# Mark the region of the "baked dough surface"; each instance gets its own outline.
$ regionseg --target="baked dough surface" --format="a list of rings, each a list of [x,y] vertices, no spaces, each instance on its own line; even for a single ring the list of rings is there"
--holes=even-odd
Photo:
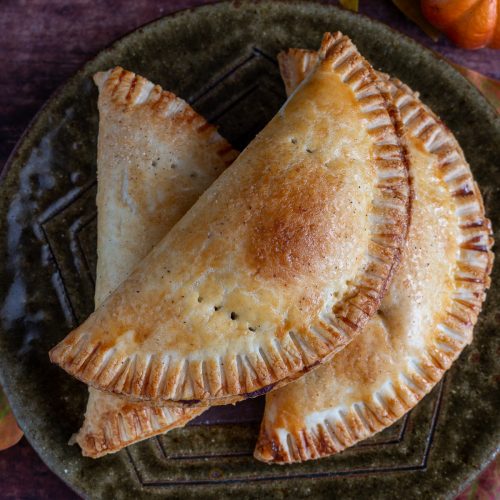
[[[472,338],[473,328],[490,282],[489,277],[493,260],[490,222],[485,216],[481,195],[461,150],[452,134],[409,88],[397,80],[381,74],[401,115],[405,128],[408,145],[413,193],[411,226],[400,265],[378,312],[369,322],[363,333],[330,361],[313,372],[267,396],[265,412],[255,453],[257,459],[268,462],[289,463],[327,456],[342,450],[390,425],[416,405],[434,386]],[[292,49],[279,57],[288,93],[304,78],[314,65],[317,54],[297,49]]]
[[[95,75],[95,81],[99,88],[98,106],[100,115],[97,164],[98,176],[98,255],[95,302],[97,306],[130,274],[134,267],[173,226],[204,191],[238,154],[218,133],[216,129],[193,111],[188,104],[138,75],[118,67]],[[154,408],[145,403],[132,402],[113,394],[89,388],[89,399],[82,428],[73,438],[80,446],[84,455],[95,458],[113,452],[138,441],[183,425],[199,414],[201,410],[167,406]]]
[[[405,240],[409,213],[409,185],[404,150],[393,122],[390,102],[380,87],[379,79],[346,36],[326,34],[316,68],[268,125],[125,280],[87,320],[51,351],[51,359],[76,377],[97,388],[139,399],[206,405],[231,403],[283,385],[331,358],[333,354],[349,343],[377,310]]]

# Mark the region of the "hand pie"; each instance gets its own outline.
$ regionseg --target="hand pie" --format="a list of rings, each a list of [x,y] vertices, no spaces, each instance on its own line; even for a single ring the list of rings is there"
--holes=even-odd
[[[236,156],[237,152],[200,116],[185,102],[143,78],[120,68],[94,75],[99,89],[99,101],[100,121],[98,147],[98,257],[95,301],[98,306],[128,275],[134,267],[171,228],[204,191]],[[176,407],[153,408],[144,403],[133,403],[115,395],[90,388],[89,399],[83,426],[74,438],[81,447],[84,455],[96,457],[118,450],[137,441],[182,425],[199,414],[201,410]]]
[[[51,351],[51,359],[73,375],[94,387],[135,398],[203,405],[232,403],[281,386],[330,358],[356,335],[378,308],[405,239],[409,212],[409,186],[403,149],[390,117],[388,100],[378,87],[379,81],[370,65],[361,57],[350,40],[339,34],[325,36],[316,68],[274,118],[96,312]]]
[[[283,388],[268,395],[255,457],[266,462],[290,463],[327,456],[342,450],[390,425],[411,409],[441,378],[466,345],[471,342],[473,329],[488,286],[493,256],[490,250],[492,244],[490,221],[486,219],[481,196],[460,148],[450,131],[418,98],[411,90],[396,79],[389,79],[387,84],[403,120],[409,145],[410,171],[414,193],[411,224],[408,239],[399,268],[378,312],[370,321],[362,334],[324,366]],[[307,75],[309,67],[314,65],[315,54],[293,50],[279,57],[288,92]]]

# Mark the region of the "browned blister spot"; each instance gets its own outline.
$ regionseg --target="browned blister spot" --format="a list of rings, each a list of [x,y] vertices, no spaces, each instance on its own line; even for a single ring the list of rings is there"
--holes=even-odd
[[[143,343],[148,339],[151,334],[151,328],[149,327],[141,327],[141,324],[135,324],[134,327],[134,341],[137,345],[141,345]]]
[[[248,260],[257,273],[266,278],[288,282],[298,277],[312,274],[318,271],[331,249],[331,242],[333,201],[331,194],[336,188],[336,178],[298,165],[281,178],[272,183],[261,183],[260,193],[255,195],[255,199],[266,200],[265,204],[253,207],[257,212],[251,220],[247,249]]]

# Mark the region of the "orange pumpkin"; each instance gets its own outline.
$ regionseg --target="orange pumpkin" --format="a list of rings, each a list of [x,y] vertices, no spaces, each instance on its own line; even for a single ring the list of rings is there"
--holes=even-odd
[[[494,48],[500,48],[500,9],[499,0],[421,0],[421,8],[424,15],[430,23],[440,30],[458,46],[468,49],[478,49],[486,46]]]

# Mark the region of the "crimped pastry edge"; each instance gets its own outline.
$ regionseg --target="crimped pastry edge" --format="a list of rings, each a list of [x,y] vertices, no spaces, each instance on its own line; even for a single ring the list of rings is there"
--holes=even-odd
[[[141,105],[152,106],[156,114],[164,115],[166,122],[172,123],[191,135],[195,134],[204,136],[207,147],[214,150],[221,159],[221,166],[226,167],[234,160],[238,153],[225,139],[218,134],[216,127],[208,123],[187,104],[173,94],[150,82],[145,78],[118,66],[107,71],[99,72],[94,75],[94,80],[100,91],[101,97],[100,104],[101,112],[115,114],[118,118],[130,112],[133,118],[134,109]],[[130,402],[117,396],[104,393],[105,396],[119,399],[124,404],[98,413],[94,410],[89,420],[85,419],[81,429],[70,439],[70,444],[78,443],[84,456],[98,458],[110,453],[114,453],[127,446],[182,426],[200,414],[201,410],[173,407],[154,408],[147,404]],[[169,114],[169,110],[176,109],[175,113]]]
[[[99,458],[107,454],[114,453],[127,446],[183,426],[194,418],[202,413],[204,409],[192,409],[166,406],[158,407],[149,406],[143,403],[139,404],[129,403],[118,411],[105,412],[100,416],[98,425],[84,424],[80,430],[72,437],[70,444],[77,443],[81,447],[83,456],[94,458]]]
[[[108,100],[106,105],[119,111],[127,111],[137,107],[149,107],[155,115],[179,126],[191,128],[193,133],[205,135],[210,146],[222,160],[227,168],[239,154],[226,139],[218,133],[217,127],[207,122],[205,118],[199,114],[185,101],[171,92],[162,89],[160,85],[154,84],[145,78],[121,67],[117,66],[109,70],[97,72],[94,76],[94,81],[101,93],[105,94]]]
[[[402,118],[407,133],[421,142],[425,149],[438,157],[439,167],[457,205],[457,211],[460,215],[460,257],[458,262],[453,302],[445,320],[436,326],[434,345],[425,351],[409,370],[399,374],[399,380],[393,381],[389,390],[382,387],[367,400],[355,403],[348,408],[337,412],[332,408],[332,418],[326,418],[314,427],[291,431],[285,430],[286,437],[280,438],[277,433],[266,429],[263,420],[259,437],[254,453],[255,458],[263,462],[283,464],[321,458],[337,453],[378,432],[391,425],[409,411],[438,383],[465,346],[472,342],[473,330],[489,285],[494,255],[491,250],[493,243],[491,224],[485,215],[482,197],[461,149],[453,135],[435,114],[418,99],[418,95],[399,80],[380,73]],[[299,49],[289,49],[292,59],[288,65],[286,54],[279,57],[280,68],[287,67],[283,74],[287,91],[303,79],[315,61],[315,52]]]
[[[372,68],[358,52],[351,41],[340,33],[325,35],[320,52],[343,80],[353,91],[365,114],[370,132],[374,137],[378,182],[374,204],[383,223],[374,223],[369,251],[370,263],[352,287],[357,292],[337,303],[334,311],[325,311],[310,328],[310,346],[290,333],[275,345],[261,346],[259,351],[224,361],[213,359],[198,361],[170,359],[166,362],[155,355],[138,355],[122,359],[114,359],[101,343],[90,343],[83,332],[74,332],[50,352],[51,359],[77,378],[101,390],[125,394],[132,399],[153,400],[158,404],[167,401],[187,406],[202,406],[233,403],[278,388],[329,359],[359,332],[378,308],[395,266],[398,262],[407,232],[409,212],[409,191],[407,166],[403,148],[391,122],[390,103],[378,87],[379,80]],[[133,88],[122,88],[123,78],[116,86],[117,98],[144,94]]]

